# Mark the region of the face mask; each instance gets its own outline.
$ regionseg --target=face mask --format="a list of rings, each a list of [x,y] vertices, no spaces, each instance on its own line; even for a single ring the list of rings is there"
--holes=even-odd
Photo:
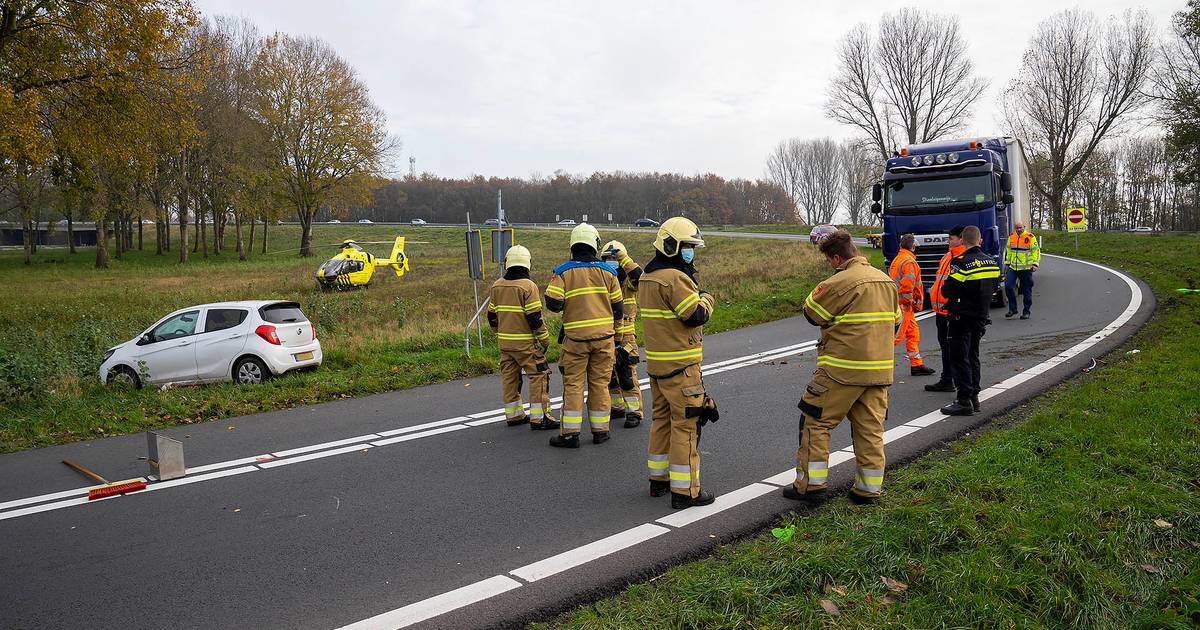
[[[682,260],[690,265],[693,261],[695,256],[695,252],[694,248],[686,248],[681,251],[681,256]]]

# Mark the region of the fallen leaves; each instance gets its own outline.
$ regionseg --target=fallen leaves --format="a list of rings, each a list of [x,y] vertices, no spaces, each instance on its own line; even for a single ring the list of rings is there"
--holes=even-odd
[[[820,606],[825,610],[825,612],[832,616],[840,616],[840,610],[837,605],[830,600],[826,599],[823,599],[819,601]]]
[[[905,592],[908,588],[906,584],[885,576],[880,576],[881,582],[890,590],[897,593]]]
[[[795,532],[795,526],[789,526],[781,528],[773,528],[771,531],[772,535],[777,539],[783,542],[787,542],[791,540]]]
[[[824,593],[835,593],[840,596],[845,597],[846,595],[846,590],[842,587],[826,583],[823,588]]]
[[[1153,524],[1159,528],[1165,530],[1173,528],[1173,524],[1169,522],[1162,519],[1153,519]]]
[[[1146,564],[1140,564],[1140,568],[1147,573],[1154,574],[1162,574],[1162,569],[1154,565]]]

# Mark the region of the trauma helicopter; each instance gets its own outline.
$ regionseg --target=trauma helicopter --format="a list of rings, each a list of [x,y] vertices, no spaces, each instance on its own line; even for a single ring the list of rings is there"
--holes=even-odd
[[[353,239],[346,239],[339,246],[339,252],[320,266],[316,273],[316,279],[322,288],[328,290],[336,289],[340,290],[369,286],[378,267],[391,267],[397,277],[402,277],[410,268],[409,258],[405,253],[405,236],[397,236],[393,244],[390,257],[386,259],[377,258],[363,248],[362,244],[371,244],[372,242],[359,243]]]

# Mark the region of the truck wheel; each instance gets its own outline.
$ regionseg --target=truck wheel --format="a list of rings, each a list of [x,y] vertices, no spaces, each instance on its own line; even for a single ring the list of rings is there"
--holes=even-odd
[[[270,371],[262,361],[256,357],[250,356],[239,359],[233,366],[233,379],[235,383],[243,385],[258,384],[262,383],[269,379],[271,375]]]
[[[991,308],[1002,308],[1006,306],[1006,301],[1003,289],[1000,289],[994,292],[991,303]]]

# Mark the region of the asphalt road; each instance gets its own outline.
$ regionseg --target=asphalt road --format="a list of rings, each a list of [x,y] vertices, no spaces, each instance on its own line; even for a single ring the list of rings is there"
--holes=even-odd
[[[778,496],[793,464],[797,438],[797,399],[816,361],[810,343],[817,331],[798,316],[706,338],[706,385],[721,407],[722,421],[707,428],[702,439],[702,486],[725,498],[713,509],[670,510],[668,498],[649,498],[645,476],[646,427],[615,430],[611,442],[570,451],[550,448],[546,433],[506,427],[499,419],[499,379],[486,377],[167,430],[185,443],[190,475],[179,481],[151,483],[150,491],[89,503],[81,497],[82,479],[58,462],[66,456],[114,480],[146,474],[144,437],[124,436],[0,456],[0,627],[23,628],[249,628],[331,628],[366,621],[361,627],[394,627],[410,621],[452,628],[509,626],[548,615],[660,572],[663,568],[755,531],[796,505]],[[1004,382],[985,393],[985,416],[943,419],[932,414],[950,395],[925,393],[898,353],[897,382],[891,391],[889,465],[901,464],[1084,368],[1146,320],[1154,304],[1148,288],[1092,266],[1056,257],[1039,271],[1033,320],[996,320],[983,341],[984,386]],[[933,321],[920,325],[928,362],[938,365]],[[853,475],[850,463],[830,471],[834,488],[847,488]],[[848,427],[833,433],[832,449],[849,447]],[[1081,343],[1094,344],[1075,356],[1060,354]]]

